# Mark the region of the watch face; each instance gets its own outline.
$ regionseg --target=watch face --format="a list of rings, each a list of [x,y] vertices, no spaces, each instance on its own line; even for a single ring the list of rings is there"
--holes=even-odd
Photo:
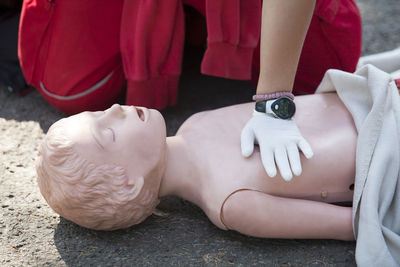
[[[290,98],[286,97],[281,97],[272,103],[271,108],[271,109],[275,114],[278,117],[282,119],[288,119],[292,117],[294,115],[295,111],[295,105],[293,101]]]

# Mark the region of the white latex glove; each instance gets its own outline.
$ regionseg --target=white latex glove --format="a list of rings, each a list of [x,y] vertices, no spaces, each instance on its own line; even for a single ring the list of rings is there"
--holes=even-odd
[[[300,159],[299,148],[307,159],[311,158],[313,154],[311,147],[301,134],[294,120],[285,120],[273,117],[264,113],[254,111],[252,118],[248,121],[241,134],[241,148],[243,157],[249,157],[253,152],[255,143],[259,144],[262,163],[267,173],[271,177],[275,177],[277,173],[275,161],[284,180],[289,181],[293,178],[292,173],[297,176],[301,175],[302,169]]]

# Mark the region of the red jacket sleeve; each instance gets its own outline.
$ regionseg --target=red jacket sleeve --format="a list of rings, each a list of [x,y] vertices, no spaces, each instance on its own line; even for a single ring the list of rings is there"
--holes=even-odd
[[[251,78],[251,72],[253,53],[259,41],[261,25],[261,0],[206,0],[206,15],[208,36],[207,49],[203,59],[201,71],[202,73],[221,77],[246,80]]]
[[[127,96],[127,104],[139,105],[157,108],[162,108],[168,105],[174,104],[176,100],[178,82],[181,69],[184,35],[184,17],[182,4],[180,0],[124,0],[121,24],[121,49],[124,71],[128,81]]]

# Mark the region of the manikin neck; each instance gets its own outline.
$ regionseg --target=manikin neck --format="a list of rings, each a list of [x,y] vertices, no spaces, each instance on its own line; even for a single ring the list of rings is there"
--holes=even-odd
[[[159,197],[170,195],[174,195],[192,202],[198,204],[201,199],[201,182],[199,169],[193,156],[193,152],[189,152],[182,137],[178,136],[174,136],[170,137],[167,137],[166,144],[166,165],[164,174],[162,178],[159,194]]]

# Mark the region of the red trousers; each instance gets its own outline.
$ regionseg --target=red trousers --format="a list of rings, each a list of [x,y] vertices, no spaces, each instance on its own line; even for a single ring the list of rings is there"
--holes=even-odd
[[[71,114],[87,110],[103,110],[115,102],[126,93],[126,104],[160,108],[175,104],[177,96],[177,89],[181,68],[185,26],[183,3],[193,6],[204,16],[207,27],[207,50],[202,61],[202,73],[234,79],[257,80],[259,65],[259,43],[261,8],[261,0],[139,0],[135,1],[121,0],[110,1],[102,0],[25,0],[22,8],[19,37],[19,55],[21,66],[27,82],[39,90],[45,99],[60,111]],[[353,0],[317,0],[317,6],[303,48],[295,81],[294,94],[313,93],[328,68],[342,69],[350,72],[354,71],[361,52],[361,25],[360,14]]]

